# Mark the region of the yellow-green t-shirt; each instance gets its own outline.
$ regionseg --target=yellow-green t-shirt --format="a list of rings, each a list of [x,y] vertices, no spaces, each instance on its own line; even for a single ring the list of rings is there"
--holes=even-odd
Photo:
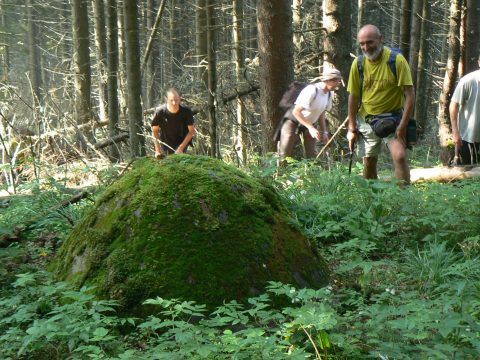
[[[391,52],[391,48],[385,47],[384,48],[380,62],[373,63],[364,56],[364,62],[363,71],[364,75],[361,105],[359,112],[362,117],[369,115],[376,115],[391,112],[403,108],[404,100],[404,86],[413,86],[411,72],[409,66],[405,58],[400,54],[396,56],[396,66],[397,78],[392,72],[388,64],[388,60]],[[360,77],[357,64],[358,58],[353,61],[350,72],[347,91],[351,94],[359,98],[360,94]]]

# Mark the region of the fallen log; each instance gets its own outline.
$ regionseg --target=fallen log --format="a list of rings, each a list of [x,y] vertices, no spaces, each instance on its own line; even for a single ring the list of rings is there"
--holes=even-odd
[[[0,248],[6,247],[14,242],[20,241],[22,237],[24,232],[38,221],[42,220],[51,213],[57,211],[70,205],[77,203],[83,199],[89,197],[90,193],[87,191],[80,191],[68,199],[61,202],[50,208],[38,215],[33,217],[24,223],[20,225],[15,226],[9,233],[4,233],[0,235]]]
[[[480,178],[480,166],[474,166],[468,165],[470,166],[439,167],[431,168],[421,168],[411,169],[410,173],[411,181],[412,183],[421,182],[430,182],[435,181],[445,183],[456,181],[463,179],[472,178]]]
[[[106,139],[105,139],[94,144],[94,148],[98,150],[106,147],[112,144],[116,144],[116,143],[128,140],[129,136],[129,134],[122,134]]]

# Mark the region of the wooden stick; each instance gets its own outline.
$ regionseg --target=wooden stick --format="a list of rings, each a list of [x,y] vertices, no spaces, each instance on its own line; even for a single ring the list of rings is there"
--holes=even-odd
[[[348,116],[338,128],[334,134],[333,134],[329,140],[324,146],[318,154],[317,153],[316,159],[318,159],[323,153],[333,140],[343,128],[347,122],[348,120]]]

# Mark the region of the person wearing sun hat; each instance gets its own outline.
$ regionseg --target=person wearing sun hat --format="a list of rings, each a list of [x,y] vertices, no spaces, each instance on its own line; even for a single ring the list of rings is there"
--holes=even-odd
[[[301,91],[296,100],[292,111],[286,113],[280,132],[280,139],[278,145],[279,162],[282,163],[286,157],[291,157],[295,146],[300,140],[302,135],[306,158],[316,158],[316,142],[322,139],[324,143],[328,142],[329,136],[324,113],[332,108],[332,101],[333,91],[337,89],[342,80],[342,76],[339,70],[334,68],[324,69],[323,74],[317,79],[321,80],[308,85]],[[320,131],[317,127],[318,123],[320,127]]]

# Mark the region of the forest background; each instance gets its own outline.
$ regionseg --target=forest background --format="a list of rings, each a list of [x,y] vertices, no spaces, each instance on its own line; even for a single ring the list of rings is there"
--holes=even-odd
[[[277,1],[145,1],[54,1],[47,3],[2,0],[0,23],[1,130],[3,171],[11,191],[16,186],[15,174],[7,174],[25,157],[56,163],[89,151],[99,157],[119,161],[152,152],[149,122],[153,109],[163,102],[164,90],[172,85],[179,88],[187,105],[195,108],[198,131],[194,152],[245,164],[253,157],[276,151],[271,135],[282,115],[278,101],[292,79],[310,80],[319,76],[325,68],[333,66],[341,70],[346,82],[353,57],[357,54],[356,33],[360,25],[375,23],[384,34],[386,45],[401,48],[411,67],[417,96],[414,114],[419,126],[420,143],[447,150],[451,136],[447,108],[457,78],[477,68],[475,59],[479,45],[479,7],[477,1],[315,1],[311,0]],[[335,111],[328,118],[333,133],[347,114],[347,90],[342,86],[337,94]],[[341,155],[344,142],[339,140],[331,149]],[[439,158],[445,163],[450,155],[448,151]]]
[[[345,136],[339,136],[322,159],[323,168],[305,162],[293,163],[285,175],[275,175],[272,134],[282,114],[277,102],[292,79],[312,80],[332,65],[342,71],[346,82],[351,62],[358,51],[356,33],[360,25],[372,22],[382,30],[386,45],[400,47],[411,65],[417,95],[415,113],[419,128],[419,142],[410,155],[411,165],[430,166],[448,162],[453,150],[447,107],[457,79],[475,69],[479,46],[479,0],[427,1],[236,0],[156,1],[114,0],[70,1],[0,0],[0,116],[2,191],[20,196],[0,198],[0,284],[0,356],[7,358],[106,358],[115,359],[190,358],[302,358],[334,359],[395,358],[476,359],[480,353],[479,197],[477,180],[446,184],[421,184],[402,190],[389,183],[365,181],[357,176],[348,176],[343,162],[346,151]],[[74,289],[53,280],[43,267],[91,204],[91,199],[127,167],[131,158],[154,154],[149,124],[153,109],[163,101],[163,90],[173,85],[179,88],[187,105],[195,109],[198,132],[193,152],[220,158],[272,183],[287,203],[297,223],[319,248],[333,269],[332,286],[319,290],[299,290],[283,284],[271,284],[264,296],[250,300],[248,309],[233,303],[218,308],[215,314],[206,315],[201,305],[186,301],[159,299],[150,302],[159,307],[158,316],[147,319],[123,319],[114,315],[115,302],[94,299],[86,289]],[[328,116],[330,130],[337,130],[346,115],[347,92],[343,86],[337,93],[335,111]],[[270,307],[270,298],[287,297],[291,304],[280,309]],[[361,163],[352,172],[361,173]],[[380,166],[389,170],[388,160]]]

